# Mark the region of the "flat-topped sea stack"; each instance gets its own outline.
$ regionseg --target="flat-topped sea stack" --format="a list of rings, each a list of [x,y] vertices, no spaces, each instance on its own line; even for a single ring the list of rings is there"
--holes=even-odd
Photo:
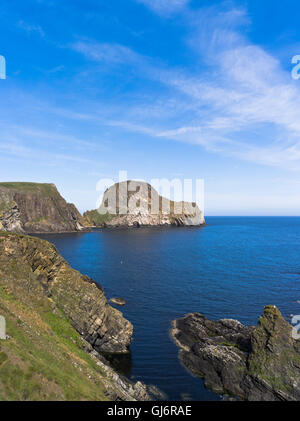
[[[131,227],[154,226],[200,226],[205,224],[203,211],[199,209],[196,203],[182,201],[178,202],[173,201],[159,195],[157,191],[148,183],[137,181],[124,181],[126,182],[117,183],[105,191],[101,205],[97,210],[85,212],[84,216],[88,224],[98,227],[106,226],[109,227]]]
[[[245,326],[236,320],[226,319],[215,321],[209,320],[199,313],[190,314],[173,322],[171,334],[180,349],[179,354],[180,359],[190,372],[204,378],[205,385],[217,393],[232,395],[240,399],[252,401],[300,401],[300,340],[294,340],[292,327],[283,317],[277,307],[270,305],[265,307],[265,309],[256,326]]]
[[[54,184],[47,184],[19,182],[7,182],[5,183],[0,183],[0,230],[21,233],[35,233],[68,232],[79,231],[83,229],[85,224],[85,220],[73,204],[69,204],[65,200],[59,193]]]

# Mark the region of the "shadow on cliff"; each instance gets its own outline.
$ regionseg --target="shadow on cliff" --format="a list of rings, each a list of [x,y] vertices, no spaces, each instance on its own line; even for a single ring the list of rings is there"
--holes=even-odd
[[[130,352],[125,354],[110,354],[101,352],[101,353],[104,357],[111,365],[114,370],[118,372],[118,374],[122,375],[128,378],[132,377],[131,376],[132,370],[132,356]]]

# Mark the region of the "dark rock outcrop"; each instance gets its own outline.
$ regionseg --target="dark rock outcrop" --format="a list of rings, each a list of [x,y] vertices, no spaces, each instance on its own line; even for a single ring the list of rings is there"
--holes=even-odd
[[[46,241],[23,235],[0,233],[0,286],[5,286],[13,290],[15,295],[21,299],[28,299],[28,295],[48,297],[56,308],[63,312],[77,332],[97,351],[111,353],[126,353],[130,344],[133,330],[131,323],[125,319],[119,311],[109,305],[105,297],[103,289],[88,277],[71,268],[67,262],[60,256],[55,247]]]
[[[103,355],[99,355],[86,341],[85,346],[86,351],[90,353],[91,357],[95,360],[96,363],[101,369],[105,374],[104,382],[106,387],[106,395],[110,400],[115,401],[145,401],[152,400],[153,394],[151,386],[148,386],[139,381],[135,383],[131,382],[125,377],[121,375],[114,370],[106,359]]]
[[[73,204],[67,203],[59,193],[54,184],[22,183],[0,183],[0,230],[31,233],[40,232],[64,232],[79,231],[83,229],[85,224],[85,220]]]
[[[182,362],[191,372],[204,378],[205,385],[217,393],[228,394],[244,400],[274,401],[285,400],[300,400],[300,343],[292,337],[292,326],[286,322],[276,306],[266,306],[257,327],[245,326],[235,320],[210,321],[198,313],[190,314],[173,322],[173,328],[170,333],[180,348],[179,355]]]
[[[99,227],[130,227],[153,226],[166,226],[170,225],[177,226],[199,226],[205,224],[203,213],[195,203],[185,202],[175,202],[160,196],[156,190],[148,183],[136,181],[125,181],[114,185],[105,191],[102,203],[98,210],[86,211],[84,215],[88,225]]]
[[[126,304],[126,300],[120,297],[116,297],[118,298],[111,298],[110,301],[111,302],[114,304],[118,305],[119,306],[124,306]]]

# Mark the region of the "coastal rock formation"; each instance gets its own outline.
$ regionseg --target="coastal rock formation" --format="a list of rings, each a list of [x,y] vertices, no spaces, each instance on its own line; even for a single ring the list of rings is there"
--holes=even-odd
[[[0,338],[0,400],[150,400],[146,386],[139,382],[133,383],[117,373],[103,355],[127,354],[131,340],[133,328],[120,312],[110,306],[107,302],[102,289],[89,278],[72,269],[58,253],[54,246],[46,241],[24,235],[1,232],[0,237],[0,314],[6,321],[6,340]]]
[[[6,199],[2,200],[0,195],[0,232],[1,230],[19,233],[24,233],[22,226],[21,217],[19,209],[17,204],[13,201],[11,201]]]
[[[30,233],[41,232],[62,232],[79,231],[83,229],[85,224],[85,220],[73,204],[67,203],[59,193],[54,184],[22,183],[0,183],[0,230],[23,233],[22,232]]]
[[[119,305],[117,306],[122,306],[126,305],[126,300],[120,297],[116,297],[118,298],[111,298],[110,301],[111,302],[114,304]]]
[[[148,183],[135,181],[127,181],[116,184],[105,191],[102,203],[98,210],[88,211],[83,214],[89,225],[96,226],[119,227],[161,226],[173,225],[176,226],[197,226],[205,224],[203,213],[195,203],[185,202],[175,202],[160,196],[156,190]]]
[[[0,234],[0,285],[11,289],[20,300],[26,297],[25,291],[30,295],[47,297],[53,303],[53,307],[59,309],[68,318],[75,329],[97,351],[112,353],[126,353],[130,344],[133,330],[131,323],[122,317],[122,313],[109,305],[105,297],[103,289],[88,277],[71,268],[67,262],[61,257],[54,246],[46,241],[28,236],[5,233]]]
[[[218,321],[209,320],[199,313],[190,314],[173,322],[171,334],[176,343],[180,347],[179,356],[182,362],[191,372],[204,378],[205,385],[217,393],[228,394],[244,400],[258,401],[300,400],[300,343],[292,338],[292,326],[286,322],[276,306],[266,306],[257,326],[245,326],[235,320],[225,319]]]

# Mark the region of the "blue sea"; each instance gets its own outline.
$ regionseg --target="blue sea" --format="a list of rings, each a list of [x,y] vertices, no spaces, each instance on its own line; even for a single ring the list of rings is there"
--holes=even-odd
[[[235,318],[246,324],[256,324],[265,304],[276,304],[288,321],[291,314],[300,315],[300,217],[207,217],[207,226],[199,228],[145,228],[126,230],[113,230],[107,229],[86,233],[39,235],[55,244],[59,251],[74,268],[89,276],[104,287],[107,298],[122,296],[127,302],[127,306],[119,308],[134,326],[134,337],[131,347],[131,366],[127,368],[127,375],[135,381],[139,380],[156,386],[164,392],[169,400],[217,400],[221,398],[205,388],[202,380],[189,374],[178,360],[178,349],[168,334],[172,320],[191,312],[199,312],[212,319]]]

